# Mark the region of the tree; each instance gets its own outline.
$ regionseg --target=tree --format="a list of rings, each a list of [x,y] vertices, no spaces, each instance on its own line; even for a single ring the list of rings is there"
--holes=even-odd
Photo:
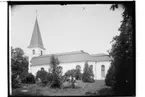
[[[74,86],[75,80],[74,79],[76,75],[76,69],[70,69],[72,70],[68,70],[65,74],[66,77],[71,77],[70,83],[71,81],[72,88],[75,88],[75,84]]]
[[[61,82],[60,77],[57,70],[58,70],[57,67],[58,69],[59,62],[57,58],[56,59],[54,55],[52,55],[51,58],[51,67],[49,67],[53,69],[52,70],[53,80],[51,86],[53,88],[60,88]]]
[[[68,77],[73,76],[71,75],[75,75],[73,74],[74,70],[75,69],[70,69],[72,70],[67,70],[69,71],[65,72],[65,76]]]
[[[85,82],[92,82],[91,77],[90,66],[89,68],[88,62],[85,62],[84,70],[82,80]]]
[[[112,56],[114,60],[111,62],[111,66],[109,70],[105,80],[106,80],[106,84],[112,87],[112,88],[115,92],[115,94],[120,95],[135,95],[135,73],[134,54],[134,46],[133,41],[134,43],[134,38],[133,33],[135,33],[133,29],[133,12],[134,4],[131,4],[127,3],[125,4],[121,4],[121,5],[116,4],[112,5],[111,9],[113,9],[113,10],[119,7],[120,6],[124,9],[124,13],[123,11],[122,16],[123,18],[122,23],[119,29],[120,33],[120,35],[114,37],[112,42],[113,42],[112,48],[110,52],[109,51],[110,56]],[[109,84],[107,83],[112,82],[114,83]]]
[[[112,86],[112,88],[115,83],[115,67],[111,62],[111,65],[106,76],[105,80],[105,84],[108,86]]]
[[[25,80],[26,76],[26,75],[28,72],[28,57],[24,55],[24,51],[20,48],[15,48],[11,47],[11,68],[12,72],[11,70],[12,74],[12,83],[17,81],[14,80],[18,77],[16,76],[19,76],[21,80]],[[14,83],[13,85],[15,85]]]
[[[89,71],[92,82],[94,81],[94,76],[93,69],[93,65],[90,65],[89,67]]]
[[[59,77],[63,76],[62,75],[62,68],[63,70],[62,66],[58,66],[56,69],[56,72]]]

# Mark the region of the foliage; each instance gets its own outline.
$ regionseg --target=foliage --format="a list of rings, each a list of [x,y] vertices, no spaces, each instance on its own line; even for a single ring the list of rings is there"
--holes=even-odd
[[[92,78],[93,74],[92,67],[91,68],[88,64],[88,62],[85,62],[84,70],[82,79],[84,83],[85,82],[94,82],[94,80]]]
[[[120,35],[117,36],[113,38],[113,43],[111,51],[109,52],[110,56],[112,56],[114,60],[113,60],[111,64],[112,64],[109,71],[108,72],[106,79],[106,85],[108,85],[112,87],[112,88],[115,92],[115,94],[120,95],[135,95],[135,74],[134,55],[134,47],[133,40],[134,42],[133,32],[134,34],[133,25],[133,13],[134,5],[132,4],[128,4],[128,3],[126,4],[122,4],[121,6],[123,7],[124,11],[122,15],[123,16],[123,20],[121,25],[119,29],[120,33],[121,31]],[[110,8],[112,9],[113,7],[114,9],[118,7],[120,5],[114,5]],[[112,82],[114,83],[111,83]]]
[[[76,70],[74,69],[70,69],[72,70],[68,70],[65,74],[65,76],[70,77],[71,76],[75,76]]]
[[[33,74],[32,73],[28,73],[25,78],[23,81],[22,79],[22,83],[29,83],[30,84],[35,83],[35,78]]]
[[[79,64],[78,66],[77,64],[76,69],[72,69],[67,71],[65,74],[66,77],[68,77],[72,76],[76,78],[76,80],[81,80],[82,75],[81,72],[81,68]]]
[[[74,82],[75,82],[74,78],[76,77],[76,69],[70,69],[72,70],[68,70],[65,74],[66,77],[68,77],[66,78],[71,77],[71,80],[70,81],[73,88],[75,88]]]
[[[62,66],[57,66],[56,71],[57,74],[60,78],[62,75],[62,68],[63,70]]]
[[[94,78],[93,67],[93,65],[90,65],[89,68],[89,70],[91,78]]]
[[[17,75],[13,73],[12,76],[12,88],[20,88],[21,86],[21,80],[18,75]]]
[[[52,73],[48,73],[47,78],[48,83],[51,83],[53,80],[53,74]]]
[[[59,65],[56,69],[56,74],[59,78],[60,81],[62,81],[62,67],[60,66]],[[54,73],[50,72],[49,71],[48,76],[47,78],[49,83],[51,83],[53,80],[53,74]]]
[[[114,75],[115,77],[114,73],[115,75],[115,68],[113,64],[111,62],[111,65],[106,76],[105,80],[105,84],[108,86],[113,86],[115,84],[115,80]]]
[[[75,74],[76,80],[81,80],[82,78],[81,69],[80,65],[77,65],[76,68],[76,73]]]
[[[48,80],[47,81],[48,77],[48,73],[43,69],[45,68],[41,68],[41,70],[37,71],[36,75],[36,79],[37,81],[39,77],[40,79],[43,84],[47,84]]]
[[[12,48],[11,46],[11,68],[12,76],[11,74],[12,78],[12,86],[16,86],[14,85],[17,84],[16,78],[19,74],[20,79],[22,79],[23,80],[28,72],[28,57],[24,55],[24,51],[20,48]]]
[[[53,80],[51,86],[51,88],[60,88],[61,84],[61,79],[59,74],[61,70],[61,69],[62,68],[58,67],[59,63],[58,59],[53,56],[55,55],[52,55],[51,58],[51,66],[52,70]]]
[[[53,83],[53,72],[50,71],[53,69],[49,68],[49,72],[45,71],[44,68],[41,68],[41,70],[37,71],[36,78],[36,80],[40,79],[42,84],[43,85],[44,85],[48,84]],[[62,74],[62,67],[61,66],[57,66],[56,69],[56,73],[55,71],[56,75],[57,77],[58,75],[59,79]]]
[[[14,73],[14,72],[21,76],[21,75],[23,72],[27,72],[28,70],[28,57],[24,56],[24,53],[22,49],[20,48],[14,48],[16,49],[11,48],[11,60],[12,66],[11,64],[12,68],[12,72]]]

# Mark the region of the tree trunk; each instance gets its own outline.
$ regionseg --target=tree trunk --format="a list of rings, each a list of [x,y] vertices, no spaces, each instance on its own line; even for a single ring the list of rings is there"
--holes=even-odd
[[[75,88],[74,81],[74,76],[72,76],[72,82],[71,80],[72,84],[72,88]]]

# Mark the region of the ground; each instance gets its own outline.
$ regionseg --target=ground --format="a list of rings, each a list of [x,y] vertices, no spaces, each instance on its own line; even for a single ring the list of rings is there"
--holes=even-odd
[[[81,81],[79,81],[77,82],[80,87],[76,88],[72,89],[74,88],[57,89],[52,89],[47,86],[44,87],[40,86],[36,85],[38,84],[30,84],[26,86],[26,85],[21,88],[13,89],[13,90],[12,94],[15,95],[30,95],[34,96],[32,95],[38,96],[36,95],[41,96],[67,96],[65,95],[77,96],[75,95],[82,96],[87,94],[85,93],[96,92],[98,90],[99,90],[105,87],[104,85],[104,81],[102,80],[98,80],[93,83],[85,83]]]

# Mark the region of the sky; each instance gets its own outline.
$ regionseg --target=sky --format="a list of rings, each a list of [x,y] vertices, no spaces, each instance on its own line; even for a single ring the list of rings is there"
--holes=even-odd
[[[34,27],[36,16],[37,15],[38,22],[42,39],[47,54],[58,53],[67,52],[78,51],[82,50],[91,54],[105,53],[107,54],[108,49],[111,49],[111,42],[114,36],[119,35],[119,33],[118,29],[120,26],[122,18],[121,14],[123,10],[122,9],[118,9],[114,11],[110,10],[111,5],[105,4],[100,4],[102,5],[96,4],[92,4],[88,5],[68,5],[64,6],[60,5],[22,5],[14,6],[10,11],[10,45],[15,48],[15,47],[19,47],[23,49],[25,53],[30,49],[27,48],[30,43],[31,38]],[[37,9],[37,13],[36,15],[36,11]]]

